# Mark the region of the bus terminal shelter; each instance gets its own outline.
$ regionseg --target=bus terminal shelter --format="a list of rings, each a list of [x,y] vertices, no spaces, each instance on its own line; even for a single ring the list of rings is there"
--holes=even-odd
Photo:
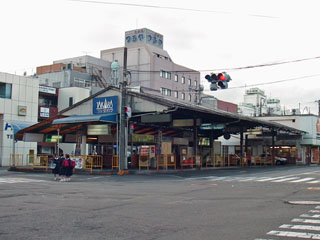
[[[274,149],[275,139],[284,137],[299,140],[304,133],[303,131],[274,122],[270,122],[223,111],[204,107],[199,105],[189,105],[149,94],[128,91],[126,95],[126,101],[125,105],[131,107],[132,115],[127,120],[125,133],[126,151],[125,164],[120,169],[157,169],[196,168],[239,165],[243,166],[249,164],[247,157],[247,140],[249,135],[259,132],[260,136],[270,138],[271,149]],[[77,163],[78,168],[119,170],[119,129],[121,98],[120,88],[109,87],[59,112],[57,116],[48,119],[19,131],[15,135],[15,139],[21,141],[40,142],[50,139],[57,139],[57,151],[65,145],[72,145],[72,151],[64,153],[70,153]],[[222,136],[228,140],[232,134],[240,134],[240,152],[236,155],[220,145],[217,139]],[[271,158],[253,162],[261,165],[274,164],[274,151],[271,151]]]

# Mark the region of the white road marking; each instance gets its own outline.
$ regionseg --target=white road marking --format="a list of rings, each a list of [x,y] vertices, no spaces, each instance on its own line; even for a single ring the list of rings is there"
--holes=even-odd
[[[316,206],[315,209],[320,209],[320,206]]]
[[[227,177],[218,177],[214,178],[209,180],[210,181],[218,181],[227,179]]]
[[[320,210],[309,210],[310,213],[320,213]]]
[[[285,178],[272,181],[270,182],[283,182],[291,180],[297,179],[300,177],[292,177],[288,178]]]
[[[320,226],[306,225],[294,225],[288,224],[284,224],[278,227],[281,228],[289,229],[300,230],[305,230],[320,231]]]
[[[288,201],[289,204],[300,205],[319,205],[320,203],[319,201]]]
[[[39,182],[47,182],[44,180],[29,179],[23,178],[2,178],[4,177],[0,178],[0,184],[10,183],[8,184],[15,183],[24,183]]]
[[[290,221],[292,222],[307,223],[316,224],[320,224],[320,220],[310,219],[303,219],[299,218],[295,218]]]
[[[227,182],[234,181],[238,181],[244,178],[241,177],[233,177],[229,179],[226,179],[223,181]]]
[[[281,179],[289,177],[293,177],[291,176],[282,176],[280,177],[271,177],[263,179],[257,180],[259,182],[273,181],[274,180]]]
[[[248,178],[244,178],[238,181],[241,182],[254,181],[259,179],[261,178],[255,177],[250,177]]]
[[[288,182],[297,183],[309,181],[314,179],[316,178],[302,178],[302,179],[291,181]]]
[[[320,218],[320,214],[311,215],[309,214],[304,214],[300,215],[300,217],[309,218]]]
[[[307,233],[303,232],[299,232],[283,231],[277,231],[273,230],[271,231],[266,234],[271,235],[272,235],[284,237],[292,237],[308,239],[320,239],[320,234]]]
[[[312,184],[316,183],[320,183],[320,180],[313,180],[315,181],[306,182]]]

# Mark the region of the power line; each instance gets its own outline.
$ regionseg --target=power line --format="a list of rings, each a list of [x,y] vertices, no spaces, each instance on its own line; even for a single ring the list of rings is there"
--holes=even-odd
[[[241,70],[248,69],[263,67],[266,67],[278,65],[293,63],[318,59],[320,59],[320,56],[315,56],[317,57],[313,57],[298,59],[285,61],[281,61],[277,62],[267,63],[255,65],[250,65],[242,67],[224,68],[215,69],[207,70],[183,70],[185,71],[179,70],[175,70],[169,72],[173,73],[185,73],[204,72],[208,72],[227,71]],[[159,70],[155,71],[141,70],[137,70],[131,69],[130,72],[134,74],[135,73],[158,73],[161,71]]]
[[[230,87],[224,90],[231,89],[244,88],[258,86],[264,85],[268,85],[278,83],[293,81],[307,78],[312,78],[318,76],[320,76],[320,74],[313,74],[315,75],[311,75],[299,77],[287,79],[275,81],[270,82],[260,83],[255,84],[245,85],[234,87]]]
[[[212,13],[219,14],[233,14],[232,12],[224,11],[211,10],[201,9],[188,8],[176,7],[163,6],[155,5],[135,4],[130,3],[114,2],[98,1],[78,0],[68,0],[70,1],[99,4],[114,5],[126,6],[135,7],[151,8],[162,9],[178,10],[183,11],[202,12]],[[265,15],[255,14],[244,14],[242,15],[247,15],[252,17],[267,18],[277,18],[277,17]]]

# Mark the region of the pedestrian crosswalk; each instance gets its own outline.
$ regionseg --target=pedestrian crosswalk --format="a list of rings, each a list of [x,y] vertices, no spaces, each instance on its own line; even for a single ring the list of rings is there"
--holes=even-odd
[[[320,182],[320,177],[319,179],[312,177],[305,177],[304,175],[300,174],[300,176],[287,175],[285,176],[265,177],[239,177],[227,176],[219,177],[215,176],[205,177],[187,178],[187,180],[204,180],[212,182],[220,181],[223,182],[257,182],[284,183],[300,183],[315,184],[319,184]]]
[[[30,183],[45,182],[45,180],[30,179],[26,178],[20,178],[4,177],[0,177],[0,185],[2,184],[6,184],[23,183]]]
[[[285,239],[320,239],[320,206],[316,206],[315,209],[309,210],[307,214],[302,214],[297,218],[291,219],[291,223],[279,225],[278,229],[267,232],[268,238],[258,238],[254,240],[275,240],[274,237],[277,239],[283,239],[285,236]],[[268,237],[273,237],[271,239]]]

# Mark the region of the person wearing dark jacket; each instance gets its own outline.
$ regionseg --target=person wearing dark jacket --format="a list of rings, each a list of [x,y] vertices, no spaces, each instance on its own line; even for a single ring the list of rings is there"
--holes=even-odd
[[[53,164],[55,164],[55,166],[52,170],[52,172],[54,175],[54,180],[59,180],[59,177],[58,179],[57,174],[60,178],[61,174],[61,167],[62,159],[56,155],[53,158]]]

